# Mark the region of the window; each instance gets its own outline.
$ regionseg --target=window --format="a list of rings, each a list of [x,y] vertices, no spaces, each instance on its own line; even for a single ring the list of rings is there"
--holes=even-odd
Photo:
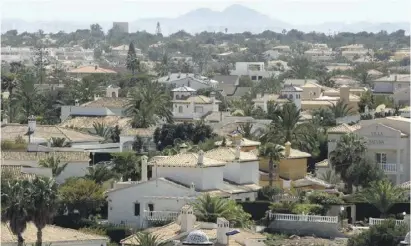
[[[149,205],[148,203],[148,209],[150,212],[150,216],[153,216],[153,213],[152,213],[154,210],[154,204],[150,203]]]
[[[251,80],[255,81],[256,79],[257,81],[257,76],[251,76]]]
[[[263,77],[262,76],[258,76],[258,80],[262,80]]]
[[[179,110],[178,108],[179,113],[183,113],[183,107],[181,106],[179,106]]]
[[[180,100],[180,95],[176,95],[176,100]]]
[[[250,198],[246,198],[245,201],[250,201]]]
[[[112,92],[112,97],[114,98],[118,97],[116,95],[116,92]]]
[[[290,101],[291,100],[293,99],[293,95],[291,93],[289,96]]]
[[[377,164],[386,164],[387,162],[386,153],[377,153],[375,154],[376,156],[376,160]]]
[[[203,107],[199,106],[195,106],[194,112],[197,113],[203,113]]]
[[[138,203],[134,203],[134,216],[140,216],[140,204]]]

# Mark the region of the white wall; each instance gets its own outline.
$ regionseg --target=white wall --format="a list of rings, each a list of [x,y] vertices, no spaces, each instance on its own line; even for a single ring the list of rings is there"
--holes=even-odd
[[[190,189],[166,183],[160,180],[150,180],[150,181],[131,187],[114,191],[108,193],[108,221],[111,223],[121,223],[121,221],[129,223],[136,223],[137,227],[141,225],[140,217],[142,218],[144,210],[148,208],[148,203],[154,203],[154,211],[179,211],[186,201],[178,201],[177,199],[157,200],[144,198],[147,196],[158,196],[181,197],[190,195]],[[134,216],[134,203],[140,203],[140,216]]]
[[[258,184],[259,182],[259,165],[257,161],[252,161],[254,162],[240,162],[242,163],[232,162],[227,164],[224,169],[224,178],[239,184],[244,184],[253,183]]]
[[[68,241],[54,242],[54,241],[51,243],[47,242],[43,242],[42,245],[43,246],[50,246],[48,245],[57,246],[105,246],[107,245],[107,241],[105,240],[89,240],[85,241]],[[1,245],[6,246],[17,246],[18,244],[17,242],[13,243],[3,243],[2,241]],[[32,244],[27,242],[26,245],[35,245],[35,243]]]
[[[223,184],[223,179],[224,167],[214,167],[200,168],[178,167],[157,167],[158,169],[157,171],[158,177],[167,177],[173,180],[189,185],[194,182],[196,189],[204,190],[217,189]],[[157,175],[156,174],[155,167],[153,167],[153,176]]]
[[[111,115],[122,116],[122,114],[123,110],[121,109],[112,108],[98,107],[91,107],[71,106],[62,106],[61,109],[61,117],[60,115],[61,121],[67,120],[66,119],[71,115],[84,116],[104,116]]]

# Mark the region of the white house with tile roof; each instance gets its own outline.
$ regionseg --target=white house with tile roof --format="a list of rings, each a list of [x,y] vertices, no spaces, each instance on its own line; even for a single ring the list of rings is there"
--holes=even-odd
[[[108,86],[105,91],[105,96],[103,97],[96,95],[93,100],[80,105],[77,101],[74,105],[65,105],[61,107],[61,113],[60,118],[63,123],[70,116],[74,117],[79,116],[101,116],[99,117],[108,116],[124,116],[124,111],[127,106],[129,99],[124,97],[119,97],[119,87],[115,86]]]
[[[166,76],[164,76],[157,79],[158,82],[161,83],[177,87],[180,87],[185,86],[193,88],[196,90],[206,88],[213,88],[217,86],[218,82],[209,78],[190,73],[184,74],[186,73],[170,73]]]
[[[190,87],[184,86],[172,90],[173,94],[172,106],[173,110],[173,116],[175,120],[196,120],[201,118],[211,113],[219,111],[219,105],[220,101],[215,98],[215,92],[211,93],[210,97],[200,95],[196,95],[196,90]]]
[[[167,220],[175,218],[182,206],[191,202],[199,196],[205,194],[238,200],[255,200],[257,192],[260,188],[252,175],[242,175],[238,170],[238,163],[223,161],[222,152],[205,153],[201,151],[198,153],[182,153],[177,155],[171,156],[158,157],[154,158],[148,163],[146,157],[142,159],[142,180],[137,182],[129,181],[116,183],[112,189],[107,191],[107,199],[109,204],[108,217],[109,222],[115,224],[126,224],[136,228],[146,227],[151,220]],[[257,157],[241,153],[239,161],[247,160],[245,164],[241,162],[245,166],[255,167],[258,174],[258,165],[255,164]],[[232,165],[231,167],[239,176],[226,176],[227,165]],[[149,166],[151,166],[152,174],[151,179],[148,179],[147,172]],[[209,155],[216,156],[215,158],[206,157]],[[232,150],[227,150],[232,154]]]
[[[60,227],[52,225],[47,225],[42,229],[43,235],[43,245],[62,246],[105,246],[111,241],[108,237],[86,233],[77,230],[65,228]],[[6,246],[18,246],[17,238],[11,231],[9,224],[1,223],[1,245]],[[24,238],[25,245],[35,245],[37,238],[37,229],[35,225],[30,222],[27,226],[21,236]]]
[[[45,152],[20,152],[2,151],[1,156],[1,166],[11,166],[20,167],[27,172],[38,174],[44,174],[49,172],[46,170],[42,170],[39,165],[38,162],[43,159],[53,156],[59,158],[61,162],[60,165],[65,165],[63,164],[68,163],[65,169],[60,175],[55,178],[58,183],[63,183],[67,178],[74,177],[81,177],[85,176],[88,172],[87,168],[89,167],[90,157],[90,152],[53,152],[49,153]]]
[[[379,165],[382,169],[395,184],[399,184],[410,180],[410,142],[409,140],[411,120],[406,118],[396,116],[394,117],[379,118],[377,119],[360,121],[357,125],[351,126],[344,124],[328,129],[328,147],[329,155],[335,148],[338,140],[342,134],[350,133],[354,133],[364,137],[367,139],[367,154],[371,159],[375,160],[376,165]]]
[[[175,245],[216,245],[247,246],[263,246],[266,238],[263,234],[257,233],[246,229],[232,228],[229,221],[224,218],[219,217],[215,223],[198,221],[191,206],[185,205],[178,214],[178,219],[164,226],[146,229],[145,232],[149,233],[154,236],[158,237],[159,241],[167,245],[172,242]],[[129,246],[140,245],[139,241],[135,234],[132,235],[120,241],[122,246]],[[228,237],[226,233],[230,232],[236,230],[240,233]]]

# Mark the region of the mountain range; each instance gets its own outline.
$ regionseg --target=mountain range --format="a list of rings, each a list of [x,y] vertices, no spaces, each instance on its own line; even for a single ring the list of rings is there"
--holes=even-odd
[[[410,24],[406,22],[378,23],[360,22],[347,24],[340,22],[327,22],[317,25],[293,25],[277,19],[272,18],[250,8],[238,4],[234,4],[222,11],[215,11],[210,9],[204,8],[197,9],[175,18],[147,18],[129,22],[129,32],[146,30],[147,32],[154,33],[156,28],[157,22],[160,22],[163,35],[168,35],[176,32],[180,30],[184,30],[190,33],[198,33],[204,31],[209,31],[224,32],[227,27],[228,33],[236,33],[248,31],[254,33],[260,33],[266,30],[270,30],[276,32],[281,32],[284,28],[285,30],[296,29],[305,32],[313,31],[326,33],[327,34],[337,32],[377,32],[384,30],[390,33],[402,28],[409,36],[410,30]],[[88,29],[92,23],[75,22],[65,21],[40,21],[30,22],[19,19],[2,19],[1,28],[2,34],[8,30],[16,29],[20,32],[34,32],[41,29],[47,33],[51,32],[53,33],[61,31],[70,32],[80,29]],[[106,31],[112,27],[112,22],[98,22],[102,28]]]

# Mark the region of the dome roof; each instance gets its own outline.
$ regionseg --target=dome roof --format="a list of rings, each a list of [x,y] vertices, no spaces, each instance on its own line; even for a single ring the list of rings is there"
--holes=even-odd
[[[195,230],[195,231],[190,232],[186,239],[183,243],[185,245],[209,245],[213,244],[213,243],[209,241],[208,236],[203,232],[199,230]]]

